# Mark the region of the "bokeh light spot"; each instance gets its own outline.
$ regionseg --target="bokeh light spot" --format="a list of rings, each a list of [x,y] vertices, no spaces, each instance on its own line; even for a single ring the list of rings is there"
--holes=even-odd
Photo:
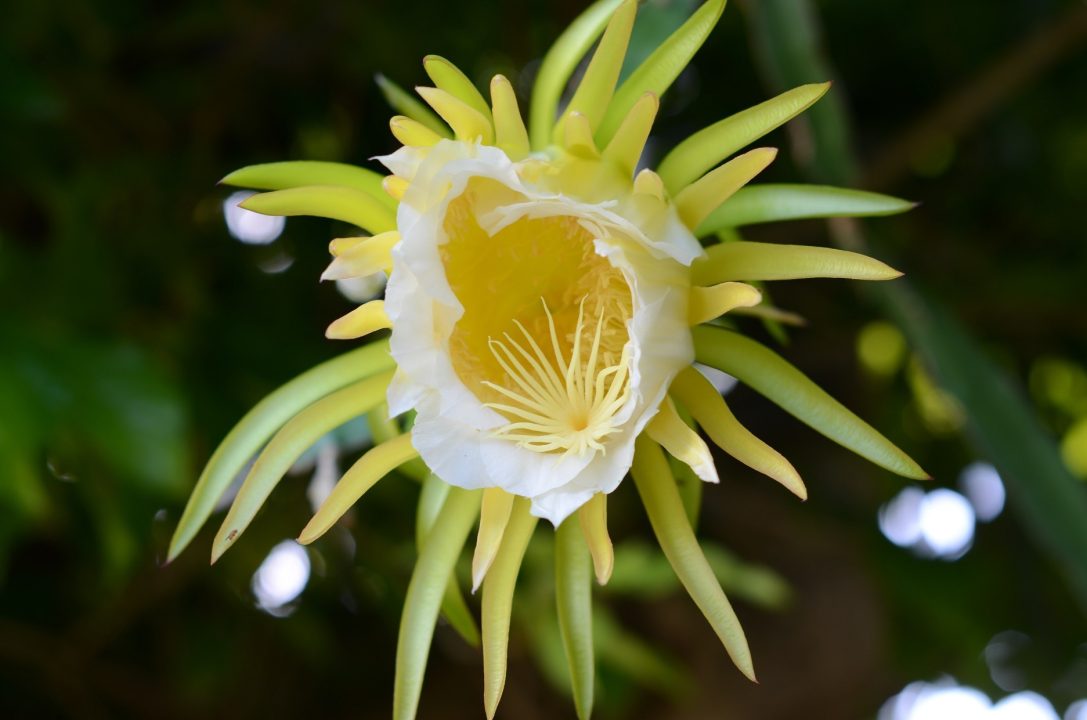
[[[285,226],[285,217],[264,215],[239,207],[239,203],[256,193],[248,191],[240,191],[231,194],[223,202],[223,213],[228,230],[233,237],[246,244],[264,245],[272,242],[280,236]]]
[[[1087,479],[1087,416],[1076,422],[1062,438],[1060,449],[1063,460],[1071,472],[1081,478]]]
[[[975,514],[968,500],[960,494],[950,489],[938,488],[927,494],[922,502],[920,514],[920,528],[923,541],[936,556],[947,559],[955,559],[963,554],[969,547],[973,539],[975,527]]]
[[[1083,699],[1072,703],[1066,711],[1063,720],[1087,720],[1087,699]]]
[[[1044,697],[1034,692],[1024,691],[1009,696],[1001,700],[994,705],[988,716],[992,720],[1061,720],[1052,704]]]
[[[959,486],[963,493],[969,500],[973,508],[978,521],[985,522],[990,522],[1000,515],[1004,507],[1006,496],[1005,488],[999,474],[993,465],[983,462],[974,462],[964,468],[959,478]]]
[[[901,368],[906,352],[906,341],[900,330],[892,324],[884,321],[868,323],[859,333],[857,339],[857,353],[863,369],[878,377],[889,377]]]
[[[309,557],[305,548],[293,540],[286,540],[275,546],[258,568],[252,579],[251,588],[260,609],[276,617],[285,617],[294,610],[290,605],[304,590],[310,577],[311,565]]]
[[[907,487],[881,508],[878,515],[879,527],[884,536],[893,543],[901,547],[912,547],[921,539],[920,516],[921,504],[924,498],[924,492],[916,487]]]

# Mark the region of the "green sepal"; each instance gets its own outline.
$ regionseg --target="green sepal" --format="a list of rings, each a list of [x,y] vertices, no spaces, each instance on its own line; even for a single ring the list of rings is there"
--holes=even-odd
[[[344,163],[317,161],[283,161],[248,166],[234,171],[220,180],[219,184],[263,190],[281,190],[314,185],[330,185],[347,187],[366,193],[379,201],[391,210],[395,210],[397,203],[383,188],[382,183],[384,176],[372,170]]]
[[[757,342],[735,332],[708,326],[692,328],[697,361],[726,372],[766,397],[790,414],[830,439],[887,470],[911,479],[928,479],[928,475],[916,462],[881,434],[838,402],[797,369],[771,350]]]
[[[754,681],[755,677],[750,651],[742,628],[711,567],[704,556],[685,513],[683,505],[663,452],[659,446],[643,434],[637,439],[634,459],[631,472],[654,532],[663,551],[681,582],[722,642],[730,657],[744,675]]]
[[[542,150],[550,143],[552,128],[557,118],[558,105],[571,75],[591,46],[602,33],[611,16],[622,0],[598,0],[574,20],[553,44],[542,61],[532,91],[529,118],[529,130],[531,145],[534,150]]]
[[[393,707],[393,720],[414,720],[418,707],[427,660],[444,592],[469,533],[477,517],[482,493],[452,487],[420,552],[407,592],[401,618],[396,655]]]
[[[718,21],[725,7],[725,0],[708,0],[681,26],[658,47],[622,84],[615,93],[595,137],[598,147],[605,147],[637,100],[648,91],[661,97],[694,56]]]
[[[515,586],[523,558],[538,520],[529,513],[530,502],[526,498],[516,497],[501,545],[483,582],[481,602],[484,676],[484,706],[488,719],[493,718],[504,689],[507,669],[509,631]]]
[[[466,75],[454,64],[443,57],[436,55],[429,55],[424,58],[424,69],[437,88],[444,90],[471,107],[485,117],[488,121],[492,120],[491,108],[478,89]]]
[[[238,206],[261,214],[281,216],[317,216],[349,223],[374,234],[397,229],[395,212],[368,193],[349,187],[329,185],[313,185],[255,194],[242,201]]]
[[[883,194],[830,186],[799,184],[760,184],[745,186],[709,215],[698,227],[696,234],[701,237],[716,233],[725,229],[761,223],[814,218],[883,216],[904,212],[915,207],[915,203]]]
[[[480,644],[480,631],[461,590],[459,581],[454,573],[449,579],[442,598],[441,613],[455,631],[471,646],[476,647]],[[428,472],[423,481],[417,509],[416,524],[416,545],[420,552],[426,543],[435,520],[446,500],[451,486]]]
[[[576,712],[579,720],[588,720],[592,712],[595,676],[594,645],[592,630],[592,613],[591,590],[592,566],[589,552],[577,516],[571,516],[556,529],[555,546],[555,588],[557,615],[565,655],[567,662]]]
[[[289,420],[271,439],[253,464],[230,508],[214,540],[211,557],[213,563],[236,541],[248,526],[275,487],[290,468],[319,438],[348,421],[365,413],[384,398],[392,372],[387,371],[366,378],[333,392],[309,405]]]
[[[428,107],[424,103],[379,72],[375,77],[375,81],[387,103],[398,113],[418,122],[439,135],[443,138],[452,138],[452,133],[449,127]]]
[[[726,158],[785,123],[811,106],[829,89],[830,83],[802,85],[776,97],[727,117],[689,136],[665,156],[657,170],[667,190],[674,195]]]
[[[824,247],[743,241],[734,241],[711,246],[706,249],[706,255],[693,263],[691,273],[692,283],[696,285],[710,285],[731,281],[755,282],[815,278],[832,278],[877,281],[891,280],[900,277],[902,273],[874,258],[854,252]]]
[[[359,379],[391,368],[394,364],[389,352],[387,341],[378,341],[359,348],[314,367],[275,390],[249,411],[217,447],[204,469],[190,497],[170,543],[167,561],[172,561],[186,548],[213,512],[215,507],[234,479],[253,456],[284,423],[318,399]]]

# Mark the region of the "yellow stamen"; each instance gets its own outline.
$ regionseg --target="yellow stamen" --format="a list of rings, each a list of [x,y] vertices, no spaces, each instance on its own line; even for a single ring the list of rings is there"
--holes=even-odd
[[[541,299],[547,319],[552,353],[550,357],[519,321],[513,321],[523,335],[525,345],[504,332],[504,340],[489,339],[489,347],[495,359],[518,389],[511,389],[485,380],[482,384],[508,399],[510,403],[485,403],[491,408],[512,419],[511,423],[494,431],[494,436],[514,441],[520,446],[538,452],[564,451],[568,454],[582,455],[596,451],[605,452],[604,439],[619,431],[615,418],[629,397],[629,374],[631,358],[629,345],[625,346],[617,363],[600,367],[601,338],[604,325],[604,312],[600,313],[588,352],[583,352],[582,337],[585,332],[583,299],[580,306],[569,357],[564,354],[553,317],[545,301]]]

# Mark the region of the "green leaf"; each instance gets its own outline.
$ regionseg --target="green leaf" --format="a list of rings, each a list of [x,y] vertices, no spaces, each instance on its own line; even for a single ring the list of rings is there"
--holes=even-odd
[[[420,123],[444,138],[452,138],[451,129],[425,104],[385,76],[379,73],[375,76],[375,80],[386,101],[395,111]]]
[[[843,406],[783,358],[759,343],[735,332],[707,326],[700,326],[692,329],[697,361],[728,373],[766,397],[790,414],[830,439],[891,472],[914,479],[925,479],[929,476],[906,454],[869,425]]]
[[[239,207],[266,215],[287,216],[316,216],[350,223],[371,233],[376,234],[396,229],[395,213],[368,193],[351,188],[339,186],[316,185],[299,187],[256,194],[239,203]]]
[[[421,551],[408,588],[401,618],[396,657],[393,708],[393,720],[414,720],[418,707],[428,655],[443,595],[455,565],[478,514],[481,492],[452,488]]]
[[[647,92],[655,93],[659,97],[664,93],[687,65],[715,26],[724,9],[725,0],[707,0],[692,16],[663,43],[625,80],[615,93],[596,135],[597,147],[605,147],[627,114],[640,97]]]
[[[947,309],[904,286],[895,287],[886,298],[889,311],[904,330],[942,390],[952,395],[966,411],[968,435],[982,455],[995,465],[1007,486],[1012,506],[1032,538],[1044,552],[1054,559],[1079,599],[1081,607],[1087,612],[1087,497],[1082,484],[1068,470],[1060,456],[1056,442],[1043,427],[1035,411],[1018,386],[983,351]]]
[[[482,584],[482,633],[484,676],[484,705],[488,720],[493,718],[504,689],[507,671],[508,638],[515,585],[524,555],[538,520],[529,513],[530,502],[525,498],[517,497],[504,533],[502,544]]]
[[[35,417],[34,399],[7,362],[0,362],[0,513],[5,519],[5,524],[14,525],[43,519],[49,507],[49,501],[42,475],[37,469],[35,459],[40,452],[43,441]],[[0,559],[4,548],[0,546]]]
[[[551,139],[551,130],[557,118],[558,105],[569,78],[587,51],[601,34],[611,16],[622,0],[597,0],[571,23],[551,47],[543,59],[532,90],[529,120],[529,132],[533,149],[540,150],[546,147]]]
[[[168,556],[171,561],[184,550],[207,520],[232,481],[267,440],[292,417],[320,398],[359,379],[391,368],[394,363],[388,352],[388,341],[379,341],[364,346],[321,364],[298,376],[267,396],[243,417],[217,448],[206,465],[191,495],[171,541]]]
[[[674,700],[680,700],[691,691],[693,682],[688,676],[689,670],[672,658],[663,657],[657,649],[636,635],[624,629],[621,623],[604,607],[596,607],[593,614],[593,624],[596,641],[595,646],[601,665],[617,669],[633,678],[639,684],[664,694]],[[670,575],[675,576],[669,568],[665,569]]]
[[[772,281],[811,278],[840,278],[877,281],[894,279],[901,276],[900,272],[873,258],[849,251],[819,247],[743,241],[736,241],[717,244],[707,248],[705,257],[696,260],[692,267],[692,284],[707,286],[729,281]]]
[[[932,299],[923,299],[903,281],[871,287],[870,291],[891,311],[941,388],[956,398],[966,411],[967,432],[976,448],[994,464],[1009,487],[1009,501],[1039,549],[1053,559],[1078,596],[1082,608],[1087,609],[1087,501],[1081,484],[1063,466],[1054,439],[1045,431],[1017,384],[985,355],[967,329],[954,319],[954,312]],[[813,4],[805,0],[761,0],[750,5],[752,37],[762,46],[765,74],[781,87],[832,74],[832,68],[822,52]],[[857,176],[857,163],[849,144],[849,124],[844,107],[833,97],[808,113],[814,142],[809,169],[817,181],[844,185]],[[853,235],[851,242],[863,241],[863,235]]]
[[[324,435],[350,420],[362,415],[384,398],[392,373],[388,371],[358,381],[317,400],[289,420],[271,439],[255,461],[232,504],[213,542],[212,555],[213,564],[239,538],[284,475],[309,447]]]
[[[702,542],[702,548],[708,562],[722,586],[735,596],[758,606],[774,610],[783,609],[791,600],[791,589],[787,582],[777,573],[768,567],[745,563],[721,545],[710,542]]]
[[[661,448],[643,434],[637,440],[634,460],[631,472],[656,537],[679,579],[718,636],[732,660],[744,675],[754,681],[755,677],[749,648],[742,628],[711,567],[704,556],[685,513],[678,491]]]
[[[794,184],[761,184],[747,186],[737,192],[702,222],[697,231],[698,236],[712,235],[724,229],[754,224],[800,219],[842,217],[884,216],[904,212],[916,206],[914,203],[882,194],[829,186]]]
[[[572,515],[557,528],[555,542],[555,588],[557,615],[570,677],[576,711],[579,720],[588,720],[591,714],[593,703],[595,672],[593,645],[591,587],[592,570],[591,559],[577,517]]]
[[[667,190],[674,195],[726,158],[790,120],[814,104],[829,88],[829,83],[803,85],[788,91],[774,98],[734,114],[689,136],[664,157],[657,170]]]
[[[264,190],[278,190],[317,185],[329,185],[347,187],[363,192],[378,200],[392,211],[398,203],[382,188],[383,175],[369,169],[343,163],[316,161],[284,161],[247,166],[235,171],[220,180],[220,184]]]

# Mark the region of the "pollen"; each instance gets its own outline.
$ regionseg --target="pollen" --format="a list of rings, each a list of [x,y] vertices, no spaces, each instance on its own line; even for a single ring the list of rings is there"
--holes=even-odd
[[[507,402],[491,402],[486,405],[515,421],[494,431],[494,436],[515,442],[521,447],[539,452],[562,452],[577,455],[606,451],[605,439],[619,430],[617,416],[629,397],[630,345],[625,346],[617,362],[609,364],[602,358],[601,341],[605,323],[605,311],[599,313],[591,336],[586,344],[585,299],[580,302],[571,348],[568,355],[563,350],[553,317],[545,300],[541,299],[547,320],[549,352],[544,350],[522,323],[515,321],[521,340],[506,332],[502,340],[490,339],[488,345],[493,356],[512,382],[514,390],[486,380],[482,384],[503,396]]]

